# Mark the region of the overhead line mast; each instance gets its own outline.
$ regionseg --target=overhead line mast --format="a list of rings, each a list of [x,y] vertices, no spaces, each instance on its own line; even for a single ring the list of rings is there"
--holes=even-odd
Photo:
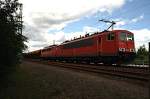
[[[17,23],[18,24],[17,33],[22,35],[22,30],[23,26],[22,15],[23,6],[22,3],[18,3],[18,8],[15,12],[14,14],[15,20]]]

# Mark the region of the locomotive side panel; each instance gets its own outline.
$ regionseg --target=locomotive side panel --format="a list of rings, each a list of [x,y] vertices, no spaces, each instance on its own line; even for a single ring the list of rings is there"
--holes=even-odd
[[[74,50],[74,56],[77,57],[90,57],[97,56],[97,51],[96,42],[96,38],[94,37],[86,39],[80,41],[76,43]]]
[[[62,57],[62,51],[61,46],[57,46],[56,50],[55,57]]]
[[[117,54],[117,50],[118,52],[117,47],[117,42],[116,38],[117,40],[116,33],[114,32],[107,32],[109,33],[104,33],[102,36],[102,43],[101,47],[102,45],[101,50],[101,56],[116,56]]]
[[[49,53],[51,49],[43,49],[41,55],[41,57],[45,58],[49,56]]]
[[[64,48],[64,45],[61,50],[63,51],[61,52],[63,57],[73,57],[73,48]],[[65,46],[66,46],[66,45],[65,44]]]

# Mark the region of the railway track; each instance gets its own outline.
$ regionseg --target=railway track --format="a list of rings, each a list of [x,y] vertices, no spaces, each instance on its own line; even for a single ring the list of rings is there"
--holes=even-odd
[[[104,74],[117,76],[121,77],[125,77],[126,78],[138,80],[146,82],[149,80],[149,71],[148,67],[136,67],[126,66],[128,67],[124,66],[105,66],[99,65],[101,66],[97,65],[81,64],[67,63],[59,62],[45,61],[41,63],[52,65],[50,66],[55,66],[59,67],[68,68],[70,69],[83,71],[95,73]]]
[[[121,66],[113,65],[105,66],[101,64],[89,64],[73,63],[59,62],[49,61],[33,60],[27,60],[29,61],[36,62],[44,64],[48,64],[48,65],[60,67],[76,70],[84,71],[93,73],[104,74],[116,76],[127,78],[131,79],[138,80],[146,82],[148,82],[149,78],[149,67],[143,67],[127,66],[123,65]]]

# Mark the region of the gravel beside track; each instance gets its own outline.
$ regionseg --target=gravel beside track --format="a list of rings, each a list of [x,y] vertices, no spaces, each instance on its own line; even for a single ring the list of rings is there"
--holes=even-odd
[[[24,82],[21,86],[20,84],[20,89],[25,89],[24,93],[20,91],[17,95],[21,97],[15,99],[148,99],[148,89],[146,86],[142,86],[122,81],[122,80],[111,79],[95,75],[92,75],[87,73],[70,70],[63,68],[47,65],[35,63],[34,62],[24,61],[22,65],[21,64],[21,68],[25,71],[29,78],[25,80],[23,80]]]

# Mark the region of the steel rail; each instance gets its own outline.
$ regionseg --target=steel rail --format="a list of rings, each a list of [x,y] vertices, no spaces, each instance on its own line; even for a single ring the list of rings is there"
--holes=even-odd
[[[140,72],[138,67],[138,70],[135,69],[135,68],[131,70],[130,69],[132,68],[129,68],[129,69],[125,71],[125,70],[121,68],[123,67],[115,67],[115,65],[113,69],[112,67],[110,68],[105,66],[105,67],[104,69],[104,65],[102,69],[101,66],[95,66],[87,65],[71,64],[66,63],[52,62],[48,62],[46,63],[52,66],[57,66],[61,67],[74,69],[79,70],[91,72],[98,73],[100,73],[112,75],[123,77],[135,79],[144,81],[148,81],[148,71],[145,71],[145,68],[143,71],[143,68]]]

